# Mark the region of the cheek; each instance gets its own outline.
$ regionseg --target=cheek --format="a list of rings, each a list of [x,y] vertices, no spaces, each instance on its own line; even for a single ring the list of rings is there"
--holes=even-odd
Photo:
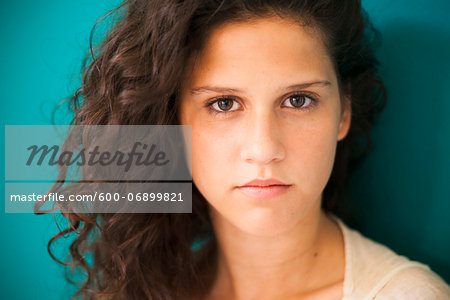
[[[194,122],[192,129],[192,174],[193,180],[200,192],[204,195],[206,199],[214,199],[225,190],[220,186],[225,187],[233,175],[230,172],[230,164],[237,160],[232,157],[233,153],[229,134],[218,134],[213,130],[204,124],[200,127],[197,127]],[[223,185],[219,186],[221,182]]]
[[[302,195],[306,198],[315,198],[319,197],[326,185],[331,174],[335,157],[336,146],[337,142],[336,131],[336,122],[329,117],[327,118],[321,118],[302,127],[288,134],[293,138],[286,139],[286,152],[287,150],[286,164],[289,165],[292,177],[297,183]]]

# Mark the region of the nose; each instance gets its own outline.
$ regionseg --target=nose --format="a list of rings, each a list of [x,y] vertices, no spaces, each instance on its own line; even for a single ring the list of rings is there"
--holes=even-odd
[[[281,127],[280,120],[272,110],[263,111],[261,110],[250,113],[245,123],[244,134],[244,141],[241,150],[241,159],[246,162],[259,165],[263,165],[279,161],[283,159],[285,155],[285,149],[281,140],[282,138],[280,131]]]

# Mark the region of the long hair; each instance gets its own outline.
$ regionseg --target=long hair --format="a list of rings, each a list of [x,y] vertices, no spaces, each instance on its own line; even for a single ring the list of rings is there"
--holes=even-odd
[[[380,36],[371,23],[359,0],[188,0],[127,0],[108,14],[116,17],[114,24],[96,47],[90,46],[90,53],[83,62],[81,86],[69,100],[74,116],[71,125],[178,125],[179,89],[189,59],[199,52],[212,31],[224,22],[242,22],[275,15],[296,21],[303,26],[317,28],[335,68],[341,94],[351,100],[352,122],[346,138],[338,143],[335,160],[330,179],[323,192],[322,209],[335,213],[344,219],[348,217],[346,207],[349,174],[371,149],[370,134],[377,114],[383,109],[386,99],[386,90],[377,73],[379,63],[375,56],[375,48]],[[217,266],[217,245],[205,200],[193,183],[192,214],[87,214],[73,213],[63,214],[71,222],[69,226],[51,238],[48,244],[48,251],[55,260],[74,269],[83,269],[87,276],[79,286],[74,298],[81,296],[86,299],[197,299],[207,294],[212,285]],[[66,261],[59,261],[51,251],[52,242],[67,234],[74,235]],[[200,248],[194,250],[193,243],[207,240]],[[56,184],[55,189],[61,188],[61,184]],[[86,259],[92,254],[92,262]]]

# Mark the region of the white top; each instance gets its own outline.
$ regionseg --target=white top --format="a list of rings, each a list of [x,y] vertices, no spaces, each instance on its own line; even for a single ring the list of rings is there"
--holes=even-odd
[[[425,264],[411,260],[406,257],[397,254],[387,247],[364,236],[359,232],[349,227],[337,216],[329,214],[336,220],[340,227],[344,237],[345,251],[345,273],[343,290],[344,294],[342,300],[380,300],[385,299],[398,300],[403,299],[414,300],[418,299],[431,300],[450,300],[450,287],[440,276],[435,273]]]

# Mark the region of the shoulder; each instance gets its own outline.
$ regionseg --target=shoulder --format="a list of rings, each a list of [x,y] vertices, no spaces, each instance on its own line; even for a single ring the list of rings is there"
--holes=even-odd
[[[346,270],[344,284],[344,299],[359,299],[370,300],[375,299],[379,300],[384,299],[446,299],[450,300],[450,288],[441,277],[435,273],[425,264],[411,260],[407,257],[398,254],[386,246],[371,239],[365,236],[358,231],[349,227],[338,218],[344,236],[345,246]]]
[[[373,299],[429,299],[450,300],[450,287],[442,278],[427,267],[411,266],[402,269],[389,278],[386,282],[376,293]]]

